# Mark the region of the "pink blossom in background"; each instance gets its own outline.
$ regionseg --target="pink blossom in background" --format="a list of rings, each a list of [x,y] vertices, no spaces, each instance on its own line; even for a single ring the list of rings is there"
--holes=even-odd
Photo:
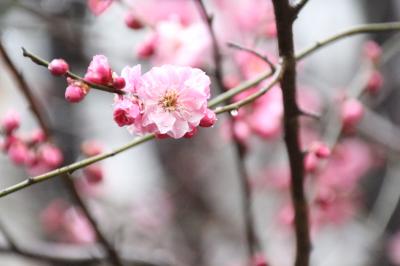
[[[81,150],[84,155],[89,157],[97,155],[103,152],[103,145],[95,140],[88,140],[84,142],[83,142],[81,146]]]
[[[366,86],[366,91],[372,94],[376,94],[379,92],[383,85],[383,77],[381,73],[377,70],[376,70],[371,73]]]
[[[1,120],[1,128],[6,134],[10,134],[11,133],[18,128],[19,128],[20,124],[20,114],[13,110],[11,110],[7,112]]]
[[[63,230],[60,235],[61,240],[63,241],[80,244],[90,244],[95,242],[96,240],[95,232],[94,231],[86,217],[84,215],[81,209],[75,207],[71,207],[65,211],[63,217]]]
[[[346,131],[350,131],[354,130],[354,129],[362,119],[364,114],[364,108],[361,102],[360,102],[356,99],[347,99],[342,103],[341,110],[341,116],[343,125],[343,129]]]
[[[63,216],[64,212],[68,209],[68,203],[61,199],[58,199],[54,200],[50,203],[41,211],[40,216],[40,220],[43,228],[47,233],[52,234],[62,229],[63,220]]]
[[[376,63],[380,58],[382,54],[382,49],[379,44],[374,41],[367,41],[364,45],[363,51],[365,56],[370,60]]]
[[[154,49],[154,53],[152,59],[155,65],[169,64],[185,66],[199,67],[204,65],[209,57],[211,44],[209,34],[204,23],[200,22],[191,24],[187,26],[182,25],[179,21],[172,19],[171,20],[163,21],[157,24],[153,33],[150,34],[154,35],[148,40],[155,40]]]
[[[8,155],[11,160],[12,161],[17,165],[23,165],[28,162],[29,151],[27,146],[22,142],[21,141],[17,141],[10,146],[8,150]]]
[[[148,0],[144,1],[140,0],[129,0],[133,13],[137,14],[138,18],[146,25],[154,26],[161,22],[173,19],[186,26],[200,20],[199,14],[195,2],[182,0]]]
[[[89,8],[93,14],[97,16],[102,14],[113,2],[115,0],[88,0],[87,3]]]
[[[49,166],[49,168],[55,168],[59,166],[60,166],[63,161],[63,156],[61,150],[57,147],[51,144],[45,144],[40,147],[39,152],[39,157],[45,164]]]

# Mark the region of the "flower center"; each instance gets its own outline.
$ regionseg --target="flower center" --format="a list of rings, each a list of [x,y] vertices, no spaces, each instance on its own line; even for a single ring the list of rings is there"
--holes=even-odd
[[[165,110],[171,112],[171,111],[175,111],[177,108],[178,97],[178,93],[177,91],[172,89],[173,90],[168,90],[160,100],[159,103],[163,108]]]

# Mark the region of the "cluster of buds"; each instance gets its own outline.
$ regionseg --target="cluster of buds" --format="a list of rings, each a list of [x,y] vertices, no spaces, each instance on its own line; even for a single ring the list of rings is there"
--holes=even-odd
[[[30,173],[37,174],[56,168],[62,164],[63,156],[59,148],[47,141],[44,132],[41,130],[35,130],[27,137],[21,137],[16,132],[20,125],[20,119],[19,114],[14,111],[9,111],[3,118],[1,121],[1,130],[3,134],[0,147],[3,152],[7,154],[11,161],[13,161],[16,165],[25,166]]]
[[[312,142],[310,145],[306,155],[304,159],[304,166],[306,171],[309,172],[313,172],[317,169],[318,163],[321,159],[325,159],[330,156],[331,151],[329,147],[324,143],[317,141]]]
[[[369,41],[365,43],[363,51],[364,56],[367,60],[371,62],[373,69],[369,74],[369,75],[366,86],[365,87],[365,91],[373,95],[377,94],[381,90],[383,83],[383,77],[381,73],[378,68],[379,67],[379,63],[382,55],[382,48],[376,42],[372,41]]]

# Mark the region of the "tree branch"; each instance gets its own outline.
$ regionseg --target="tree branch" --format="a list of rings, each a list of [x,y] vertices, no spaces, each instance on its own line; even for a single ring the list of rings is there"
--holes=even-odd
[[[80,76],[69,71],[65,74],[65,76],[82,82],[95,89],[111,93],[121,94],[125,94],[122,90],[114,89],[116,88],[97,84],[96,84],[86,81],[81,77]],[[32,62],[36,63],[36,64],[44,67],[47,68],[49,64],[49,62],[39,57],[28,51],[24,48],[22,46],[23,56],[29,58],[30,58]]]
[[[299,12],[300,14],[300,12],[308,2],[310,0],[301,0],[294,6],[293,7],[294,11],[295,9],[296,16]]]
[[[273,0],[274,9],[278,33],[278,41],[279,53],[282,59],[285,70],[280,81],[283,96],[284,118],[284,137],[289,160],[291,176],[291,183],[290,188],[292,201],[294,212],[294,223],[296,239],[296,253],[295,266],[308,266],[311,246],[309,231],[309,225],[308,208],[304,188],[304,170],[303,155],[300,148],[299,139],[299,129],[298,112],[299,108],[296,101],[296,59],[294,53],[292,9],[288,0]]]
[[[6,65],[9,69],[15,80],[18,86],[17,86],[27,100],[30,108],[46,136],[48,137],[51,135],[50,130],[47,125],[48,119],[43,116],[40,110],[44,110],[44,109],[38,100],[34,96],[31,90],[26,81],[20,72],[19,72],[6,51],[5,47],[3,45],[0,41],[0,54],[4,61]]]

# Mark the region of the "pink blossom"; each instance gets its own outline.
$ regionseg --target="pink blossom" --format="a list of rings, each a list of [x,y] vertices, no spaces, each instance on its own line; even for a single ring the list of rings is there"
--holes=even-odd
[[[155,49],[153,57],[155,64],[161,65],[162,64],[172,64],[176,65],[198,67],[202,66],[210,53],[211,42],[209,34],[205,25],[201,22],[196,23],[185,26],[175,20],[169,20],[167,21],[163,21],[157,24],[153,38],[156,42],[154,46]]]
[[[311,143],[309,150],[309,152],[315,153],[316,156],[320,158],[326,158],[330,155],[331,151],[329,147],[324,143],[317,141],[313,141],[315,142]]]
[[[121,77],[123,77],[125,81],[125,86],[123,89],[125,92],[134,94],[137,92],[137,88],[140,84],[141,72],[141,66],[139,65],[135,65],[137,66],[131,67],[127,66],[123,68],[121,73]]]
[[[97,16],[101,14],[112,4],[114,0],[88,0],[88,4],[89,8],[93,14]]]
[[[383,84],[383,77],[381,73],[378,71],[376,70],[371,73],[366,86],[366,90],[370,93],[375,94],[379,92]]]
[[[100,154],[103,150],[103,148],[101,144],[94,140],[88,140],[90,141],[85,141],[81,146],[81,150],[84,155],[89,156],[94,156]]]
[[[68,64],[65,60],[61,59],[54,59],[49,63],[48,68],[52,74],[57,76],[61,76],[67,73],[69,69],[69,65]]]
[[[217,119],[216,115],[214,111],[210,109],[207,109],[205,116],[202,118],[199,125],[202,127],[210,127],[214,125]]]
[[[356,99],[348,99],[342,104],[341,111],[341,115],[343,126],[345,130],[350,130],[354,128],[361,120],[363,117],[364,112],[364,108],[362,104]]]
[[[33,131],[30,136],[30,142],[34,144],[37,144],[42,142],[46,140],[47,137],[42,129],[37,129]]]
[[[96,184],[102,181],[104,176],[103,171],[103,170],[100,164],[94,164],[88,166],[83,169],[83,172],[88,183],[92,184]]]
[[[364,44],[364,53],[367,58],[375,62],[380,58],[382,53],[382,49],[379,44],[374,41],[369,41]]]
[[[52,234],[62,229],[63,219],[64,212],[68,209],[68,205],[65,201],[61,199],[58,199],[53,201],[40,213],[40,219],[43,227],[47,232]]]
[[[39,152],[39,157],[48,167],[53,168],[60,166],[60,165],[63,161],[63,157],[62,153],[59,148],[51,144],[45,144],[40,147]]]
[[[62,236],[66,241],[74,243],[85,244],[89,244],[95,242],[96,238],[95,233],[91,225],[88,220],[83,213],[82,210],[74,207],[72,207],[65,211],[64,216],[63,227],[64,225],[64,231]]]
[[[106,85],[112,85],[113,81],[112,73],[111,68],[108,62],[108,59],[103,55],[95,55],[90,63],[87,71],[84,77],[85,81],[86,81],[97,84]]]
[[[89,87],[85,84],[83,82],[70,79],[67,79],[69,85],[67,87],[65,93],[65,97],[67,101],[74,103],[80,102],[86,95],[88,93]]]
[[[114,115],[113,113],[114,120],[120,127],[130,125],[132,125],[135,121],[141,114],[140,106],[139,106],[138,102],[133,99],[134,98],[130,99],[129,98],[116,96],[116,98],[114,106]]]
[[[11,145],[10,146],[8,150],[8,155],[9,157],[15,164],[20,165],[27,163],[29,154],[29,150],[27,146],[22,142],[21,141],[17,141]]]
[[[112,84],[114,88],[119,89],[123,89],[126,85],[125,79],[122,77],[114,76],[113,79],[113,84]]]
[[[130,28],[135,30],[143,28],[143,23],[133,12],[129,12],[125,15],[124,22],[125,20],[125,25]]]
[[[268,264],[266,259],[264,255],[265,254],[260,253],[256,253],[256,255],[255,253],[252,259],[252,263],[251,266],[267,266],[270,264]]]
[[[198,128],[194,127],[190,130],[192,131],[187,132],[184,136],[184,138],[190,138],[194,137],[197,133],[197,129]]]
[[[149,132],[160,134],[167,134],[174,138],[180,138],[200,124],[207,111],[207,100],[210,96],[210,79],[204,72],[199,69],[187,67],[183,67],[168,65],[153,68],[142,76],[142,82],[137,91],[137,95],[143,105],[143,114],[141,127],[135,126],[131,129],[137,133]]]
[[[20,124],[20,118],[19,113],[13,110],[7,112],[1,121],[1,126],[7,135],[11,133],[18,128],[19,128]]]
[[[139,59],[146,59],[154,55],[157,43],[157,36],[153,34],[149,36],[141,43],[140,42],[136,49],[136,54]]]

